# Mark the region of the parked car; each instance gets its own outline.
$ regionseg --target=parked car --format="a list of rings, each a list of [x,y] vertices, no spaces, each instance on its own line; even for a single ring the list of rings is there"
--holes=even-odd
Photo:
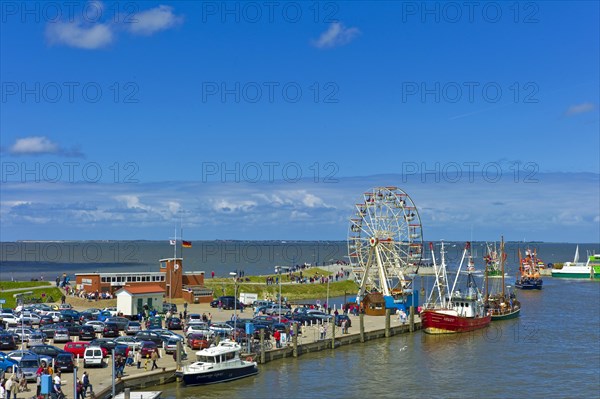
[[[96,320],[96,316],[89,312],[81,312],[79,318],[79,322],[84,324],[85,323],[88,321],[91,321]]]
[[[16,340],[13,334],[5,332],[1,332],[3,333],[0,333],[0,349],[5,349],[12,350],[16,349],[17,345]]]
[[[124,330],[127,335],[134,335],[138,332],[141,331],[141,323],[137,321],[129,321],[127,325]]]
[[[117,344],[114,349],[115,355],[115,356],[120,355],[126,358],[131,350],[129,346],[125,344]]]
[[[103,361],[104,355],[101,347],[97,346],[91,346],[85,349],[84,356],[84,369],[91,366],[102,367],[103,365]]]
[[[107,338],[108,337],[117,337],[120,335],[118,325],[115,323],[105,323],[105,325],[102,333],[103,337]]]
[[[89,325],[93,327],[95,332],[97,333],[101,333],[103,332],[105,323],[101,321],[89,321],[85,323],[85,325]]]
[[[160,316],[156,316],[154,317],[150,317],[148,320],[147,325],[147,329],[161,329],[162,327],[162,319]]]
[[[141,345],[140,346],[140,351],[143,358],[148,358],[151,356],[152,352],[157,352],[158,354],[158,348],[157,344],[151,341],[142,341]]]
[[[32,354],[27,354],[20,359],[18,363],[18,367],[24,376],[27,381],[36,381],[37,377],[37,371],[40,365],[40,359],[38,355]]]
[[[96,333],[93,326],[89,325],[82,325],[79,330],[79,339],[82,340],[92,340],[96,338]]]
[[[12,351],[7,354],[7,357],[12,359],[18,362],[22,359],[21,358],[27,355],[36,355],[36,354],[28,350],[14,350],[16,351]]]
[[[188,324],[185,330],[184,329],[185,335],[188,335],[192,333],[207,333],[209,330],[210,332],[208,323],[195,323],[191,324]]]
[[[65,372],[73,372],[74,368],[74,354],[66,352],[58,355],[55,359],[54,370]]]
[[[218,334],[223,336],[227,336],[228,335],[233,331],[233,327],[232,327],[225,323],[212,323],[209,328],[214,334]]]
[[[191,333],[193,334],[188,335],[186,345],[194,350],[198,350],[210,347],[211,339],[209,335],[196,333]]]
[[[32,346],[28,349],[32,352],[43,358],[51,359],[56,357],[60,353],[64,352],[63,350],[55,346],[42,344],[43,345],[38,345]]]
[[[171,338],[164,342],[164,347],[165,351],[167,354],[171,354],[175,352],[176,351],[178,342],[180,342],[180,340],[173,338]]]
[[[44,315],[40,317],[40,326],[42,326],[54,323],[55,322],[52,316],[46,315]]]
[[[70,341],[70,335],[68,330],[64,328],[60,328],[55,330],[54,329],[53,337],[53,341],[54,343],[61,342],[66,342]]]
[[[113,339],[107,338],[98,338],[90,342],[90,346],[98,346],[104,349],[106,350],[104,351],[103,352],[104,356],[108,356],[111,352],[116,346],[117,344]]]
[[[170,330],[181,330],[183,326],[182,325],[182,320],[176,317],[172,317],[167,320],[167,325],[166,327]]]
[[[121,317],[111,317],[107,319],[106,318],[105,323],[113,323],[117,325],[119,331],[124,331],[127,326],[129,322],[129,320],[125,318]]]
[[[55,323],[51,323],[53,324],[49,324],[41,326],[40,325],[40,330],[45,334],[48,339],[53,339],[56,329],[65,328],[60,325]]]
[[[116,307],[107,307],[103,309],[103,312],[109,312],[111,315],[111,317],[116,317],[118,315],[118,311]]]
[[[188,324],[198,322],[203,322],[202,316],[200,314],[192,313],[187,315],[187,319],[186,324]]]
[[[19,362],[11,358],[9,358],[7,354],[0,352],[0,371],[2,371],[6,373],[12,373],[16,364]]]
[[[83,359],[85,351],[90,345],[91,344],[88,342],[68,342],[64,347],[64,351],[72,354],[76,357],[78,356]]]
[[[102,311],[100,311],[97,316],[97,320],[103,322],[107,319],[111,317],[113,317],[113,315],[110,311],[104,310]]]
[[[149,341],[153,342],[157,345],[162,345],[163,339],[162,341],[161,335],[157,333],[152,331],[144,330],[145,331],[141,331],[135,335],[135,338],[139,341]]]
[[[142,343],[135,338],[130,336],[121,336],[119,337],[114,339],[114,343],[115,342],[119,344],[123,344],[129,346],[129,348],[135,350],[139,348],[141,344]]]
[[[79,332],[80,325],[78,323],[70,322],[63,322],[59,323],[59,325],[65,328],[69,331],[69,335],[72,336],[77,336]]]
[[[32,347],[30,346],[41,345],[45,343],[45,335],[40,331],[34,331],[29,337],[27,342],[27,346]]]

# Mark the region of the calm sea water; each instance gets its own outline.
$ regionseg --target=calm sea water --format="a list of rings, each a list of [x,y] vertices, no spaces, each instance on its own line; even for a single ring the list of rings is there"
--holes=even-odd
[[[519,291],[523,309],[519,319],[493,323],[488,329],[452,336],[430,336],[419,332],[302,356],[297,359],[285,359],[260,366],[260,375],[233,382],[202,387],[185,387],[175,384],[160,387],[164,398],[258,398],[373,397],[396,398],[401,397],[486,398],[597,398],[600,385],[600,282],[545,278],[543,290],[538,292]],[[173,247],[161,242],[127,242],[79,243],[2,243],[0,280],[27,279],[43,274],[49,278],[56,274],[100,270],[105,271],[158,270],[158,259],[173,256]],[[193,248],[184,250],[184,267],[189,270],[215,271],[217,275],[227,275],[230,270],[243,269],[249,274],[271,274],[274,265],[321,262],[333,259],[346,259],[346,243],[289,243],[195,242]],[[572,260],[576,244],[530,244],[538,249],[538,256],[547,263]],[[525,248],[524,244],[508,243],[509,273],[514,274],[518,248]],[[447,243],[447,258],[450,264],[458,262],[463,243]],[[480,266],[485,244],[475,243],[476,262]],[[581,260],[588,249],[600,252],[599,244],[580,245]],[[72,258],[56,259],[58,253]]]
[[[81,272],[103,271],[107,272],[130,271],[158,271],[159,259],[173,257],[175,248],[166,241],[142,241],[82,242],[0,242],[0,280],[26,280],[43,277],[48,281],[63,273],[70,275]],[[288,266],[304,263],[313,264],[340,260],[347,261],[347,246],[345,242],[247,242],[225,241],[199,241],[194,243],[192,248],[177,248],[177,256],[181,258],[183,249],[184,269],[190,271],[205,271],[207,275],[214,271],[217,276],[227,276],[231,271],[242,269],[248,274],[273,274],[275,265]],[[562,262],[572,260],[575,252],[576,244],[539,243],[507,243],[507,271],[513,276],[517,268],[519,247],[523,253],[525,247],[537,248],[538,256],[546,263]],[[446,258],[449,265],[455,264],[460,260],[464,243],[446,242]],[[476,264],[482,269],[486,243],[476,242],[473,246]],[[584,260],[587,251],[600,253],[600,244],[581,244],[579,248],[580,260]],[[425,258],[430,258],[430,254],[426,251]]]
[[[519,319],[493,323],[489,328],[471,333],[448,336],[432,336],[419,332],[302,356],[296,359],[285,359],[261,365],[259,375],[230,383],[199,387],[189,387],[173,384],[161,387],[164,398],[312,398],[319,397],[340,398],[369,397],[398,398],[402,397],[417,398],[429,397],[452,398],[597,398],[600,385],[600,288],[599,282],[555,280],[547,278],[541,292],[518,292],[523,305],[522,315]]]

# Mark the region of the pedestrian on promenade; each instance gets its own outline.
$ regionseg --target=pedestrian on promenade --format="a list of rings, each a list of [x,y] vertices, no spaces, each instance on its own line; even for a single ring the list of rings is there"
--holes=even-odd
[[[142,356],[141,351],[137,351],[135,355],[137,365],[137,369],[140,369],[141,367]]]
[[[274,338],[276,343],[276,348],[281,348],[281,342],[280,344],[281,334],[279,330],[275,330],[274,334],[273,335]]]
[[[5,383],[5,389],[6,393],[5,395],[6,399],[11,399],[11,391],[14,396],[15,399],[16,399],[17,395],[17,389],[18,391],[17,385],[16,385],[14,376],[10,376]]]
[[[76,385],[77,399],[84,399],[85,397],[84,393],[83,392],[83,383],[80,381],[82,380],[78,380]]]
[[[321,324],[321,326],[319,328],[320,335],[320,339],[325,339],[325,328],[323,324]]]
[[[126,365],[129,366],[133,366],[134,360],[134,351],[132,350],[130,350],[127,355]]]
[[[346,334],[347,332],[347,322],[344,318],[341,323],[342,333],[342,334]]]
[[[156,361],[158,360],[158,356],[157,351],[153,351],[151,357],[152,362],[152,366],[151,370],[158,368]]]
[[[84,371],[82,378],[83,392],[83,397],[85,397],[87,393],[88,387],[91,395],[93,392],[93,387],[91,383],[90,384],[89,376],[87,372],[88,371]]]

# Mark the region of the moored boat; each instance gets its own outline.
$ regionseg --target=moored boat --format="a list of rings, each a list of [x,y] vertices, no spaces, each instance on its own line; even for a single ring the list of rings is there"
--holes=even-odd
[[[441,255],[441,265],[437,265],[433,248],[433,244],[430,244],[435,273],[435,284],[421,313],[422,329],[429,334],[448,334],[466,332],[487,327],[491,321],[491,316],[485,309],[482,295],[477,286],[471,272],[467,271],[467,287],[464,293],[456,288],[461,269],[471,243],[467,243],[454,281],[450,289],[445,261],[444,245],[442,242]],[[432,297],[437,294],[437,299]]]
[[[258,373],[257,363],[249,359],[243,361],[240,357],[241,347],[238,343],[228,340],[223,340],[217,345],[196,352],[197,361],[191,364],[182,367],[182,370],[177,372],[176,375],[181,378],[185,384],[189,386],[211,384],[230,381],[254,375]]]
[[[535,250],[526,249],[526,256],[522,259],[520,249],[519,252],[519,262],[520,260],[519,274],[515,282],[515,287],[524,290],[532,290],[534,289],[541,290],[543,285],[543,281],[540,274],[540,267],[544,265],[542,261],[537,258],[537,254]]]
[[[600,254],[588,254],[588,258],[587,263],[579,262],[579,248],[577,245],[575,256],[573,262],[564,262],[562,269],[552,269],[552,277],[582,279],[600,279]]]
[[[506,292],[505,277],[505,266],[506,256],[503,236],[501,240],[499,253],[497,253],[500,260],[500,266],[499,273],[494,277],[501,277],[501,288],[499,288],[493,283],[499,280],[493,280],[490,283],[488,273],[495,272],[495,265],[490,264],[486,265],[485,278],[485,303],[486,309],[490,312],[492,321],[506,320],[515,318],[520,316],[521,304],[517,299],[515,293],[511,291]]]

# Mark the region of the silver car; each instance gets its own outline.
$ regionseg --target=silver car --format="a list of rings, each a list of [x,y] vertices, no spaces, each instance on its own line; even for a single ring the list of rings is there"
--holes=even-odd
[[[89,321],[84,324],[86,325],[91,325],[96,333],[102,333],[104,329],[105,323],[101,321]]]
[[[69,331],[66,329],[56,329],[54,335],[53,341],[54,343],[61,342],[67,342],[71,341]]]
[[[141,324],[138,322],[134,321],[130,321],[125,328],[125,333],[128,335],[134,335],[138,332],[141,331]]]

